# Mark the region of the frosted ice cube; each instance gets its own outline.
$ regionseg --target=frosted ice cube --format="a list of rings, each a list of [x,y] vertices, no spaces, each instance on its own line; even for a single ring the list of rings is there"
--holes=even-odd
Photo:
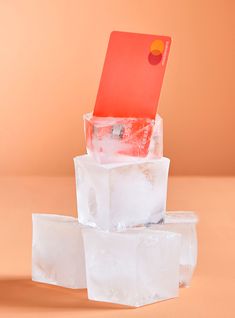
[[[88,155],[75,157],[76,190],[77,192],[79,223],[107,230],[115,230],[151,222],[157,223],[163,220],[166,204],[167,186],[169,165],[170,161],[166,158],[151,160],[139,163],[111,164],[101,165],[97,163]]]
[[[163,121],[162,117],[159,116],[161,115],[157,115],[156,118],[155,123],[152,134],[149,147],[148,154],[147,158],[152,159],[160,158],[163,157]]]
[[[100,163],[112,163],[117,162],[138,161],[144,158],[159,158],[163,156],[163,123],[162,119],[158,114],[155,121],[151,119],[141,118],[124,118],[98,117],[92,116],[92,113],[88,113],[83,116],[87,151],[93,158],[95,160]]]
[[[32,251],[32,280],[38,282],[56,285],[71,288],[86,288],[86,284],[85,263],[83,242],[81,232],[81,226],[76,218],[65,216],[50,214],[33,214],[32,217],[33,228]]]
[[[159,230],[173,231],[181,234],[182,236],[181,244],[180,267],[180,277],[179,281],[181,286],[189,287],[194,270],[196,266],[197,260],[197,240],[196,225],[198,221],[197,215],[192,212],[185,212],[178,211],[174,212],[166,212],[165,217],[164,224],[158,225],[151,225],[149,228]]]
[[[88,298],[92,300],[108,302],[138,307],[144,305],[178,296],[179,280],[179,267],[180,245],[181,235],[172,232],[160,231],[153,231],[146,229],[136,230],[129,230],[125,232],[107,232],[90,228],[83,228],[83,234],[85,250],[87,281]]]

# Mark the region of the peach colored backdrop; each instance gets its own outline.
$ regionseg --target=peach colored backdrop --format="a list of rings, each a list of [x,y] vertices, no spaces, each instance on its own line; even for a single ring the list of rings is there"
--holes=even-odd
[[[234,40],[231,35],[234,28],[234,0],[174,0],[170,1],[126,0],[0,0],[0,175],[11,175],[33,174],[42,175],[73,174],[73,157],[85,151],[81,115],[93,108],[109,35],[112,30],[171,35],[173,39],[172,47],[161,96],[159,110],[165,121],[165,155],[172,159],[171,174],[235,174],[235,141],[234,76],[231,71],[234,67]]]

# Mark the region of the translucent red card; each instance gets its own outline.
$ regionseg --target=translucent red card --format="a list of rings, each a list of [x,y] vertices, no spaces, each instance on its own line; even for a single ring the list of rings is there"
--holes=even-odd
[[[93,115],[100,117],[121,117],[144,118],[154,119],[156,115],[159,98],[168,57],[171,42],[171,38],[166,36],[149,35],[116,31],[111,33],[102,74],[99,87]]]

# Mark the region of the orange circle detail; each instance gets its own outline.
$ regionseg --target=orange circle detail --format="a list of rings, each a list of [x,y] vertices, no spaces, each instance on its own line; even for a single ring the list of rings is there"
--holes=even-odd
[[[150,51],[153,55],[157,56],[163,53],[164,48],[164,44],[163,41],[159,40],[154,40],[151,45],[150,47]]]
[[[158,56],[162,54],[160,51],[161,50],[155,50],[151,51],[151,54],[155,56]]]

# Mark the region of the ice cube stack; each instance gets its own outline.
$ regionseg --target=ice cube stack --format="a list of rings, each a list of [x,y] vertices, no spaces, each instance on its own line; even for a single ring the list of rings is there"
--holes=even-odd
[[[158,101],[171,38],[114,31],[111,35],[94,111],[83,116],[84,120],[87,154],[74,158],[78,209],[78,219],[66,216],[39,214],[33,214],[32,277],[34,281],[72,288],[87,288],[89,299],[137,307],[178,296],[179,286],[189,286],[197,260],[196,214],[192,212],[166,212],[167,183],[170,159],[163,157],[163,120],[156,112],[156,106]]]

